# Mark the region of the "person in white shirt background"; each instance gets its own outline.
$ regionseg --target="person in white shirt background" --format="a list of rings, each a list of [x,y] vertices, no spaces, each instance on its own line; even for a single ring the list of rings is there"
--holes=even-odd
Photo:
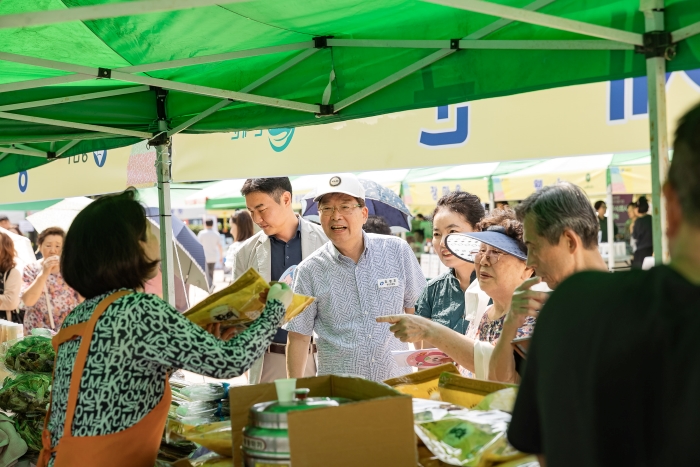
[[[199,232],[198,239],[204,249],[206,265],[206,272],[210,289],[213,287],[213,278],[216,265],[223,257],[223,250],[221,244],[221,238],[219,233],[214,227],[214,221],[208,218],[205,222],[205,229]]]

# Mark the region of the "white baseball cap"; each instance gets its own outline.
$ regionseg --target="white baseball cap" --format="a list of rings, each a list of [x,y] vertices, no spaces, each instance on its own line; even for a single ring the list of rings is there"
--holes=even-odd
[[[353,197],[365,200],[365,191],[362,185],[356,176],[350,173],[331,174],[319,184],[314,201],[317,202],[325,195],[331,193],[340,193],[349,195]]]

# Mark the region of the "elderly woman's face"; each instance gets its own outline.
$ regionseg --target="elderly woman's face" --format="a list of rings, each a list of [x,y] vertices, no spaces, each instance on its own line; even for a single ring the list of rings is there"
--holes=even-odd
[[[139,241],[147,258],[151,261],[160,261],[161,257],[160,252],[160,245],[158,233],[151,222],[147,222],[146,241]],[[158,271],[158,265],[156,265],[147,279],[151,279],[157,275]]]
[[[532,270],[526,267],[526,263],[518,258],[488,245],[482,243],[479,253],[475,258],[475,268],[480,287],[485,293],[491,297],[496,294],[508,295],[512,295],[515,290],[523,281],[531,276]]]
[[[63,238],[59,235],[48,235],[41,244],[39,248],[43,258],[47,258],[55,256],[60,256],[62,252],[63,244]]]

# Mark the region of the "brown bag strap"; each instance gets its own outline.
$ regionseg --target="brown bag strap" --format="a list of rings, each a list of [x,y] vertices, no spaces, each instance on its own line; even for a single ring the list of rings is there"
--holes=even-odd
[[[68,340],[76,336],[75,332],[80,332],[81,340],[71,376],[65,421],[63,433],[63,437],[72,437],[72,427],[79,390],[80,382],[86,362],[87,356],[92,339],[95,326],[97,321],[107,308],[116,300],[126,295],[133,293],[132,291],[119,291],[110,295],[101,301],[93,312],[90,318],[82,329],[73,329],[74,325],[61,330],[63,331],[71,330],[73,336],[68,337],[67,333],[57,335],[53,338],[58,342],[62,339]]]

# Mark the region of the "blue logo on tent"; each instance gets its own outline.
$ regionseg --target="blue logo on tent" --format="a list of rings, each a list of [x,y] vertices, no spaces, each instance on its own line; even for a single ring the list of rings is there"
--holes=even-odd
[[[456,120],[454,130],[440,131],[430,131],[422,130],[419,139],[419,144],[425,146],[433,148],[459,146],[467,142],[469,131],[469,109],[468,105],[456,107]],[[437,121],[445,120],[449,119],[449,106],[441,106],[437,108]]]
[[[93,152],[94,161],[99,168],[103,167],[106,161],[107,155],[107,151],[105,150],[100,150],[102,151],[97,151]]]
[[[291,142],[294,134],[295,128],[278,128],[276,129],[268,129],[269,136],[268,137],[271,148],[276,152],[280,152],[284,151]]]
[[[637,77],[628,79],[611,81],[609,85],[608,108],[608,121],[612,123],[615,122],[623,122],[630,118],[640,118],[648,115],[648,85],[646,77]],[[696,89],[700,90],[700,69],[680,72],[693,84]],[[671,77],[671,73],[666,73],[666,83],[668,83]]]
[[[18,185],[20,192],[25,193],[28,186],[28,174],[26,170],[24,171],[19,172],[18,177]]]

